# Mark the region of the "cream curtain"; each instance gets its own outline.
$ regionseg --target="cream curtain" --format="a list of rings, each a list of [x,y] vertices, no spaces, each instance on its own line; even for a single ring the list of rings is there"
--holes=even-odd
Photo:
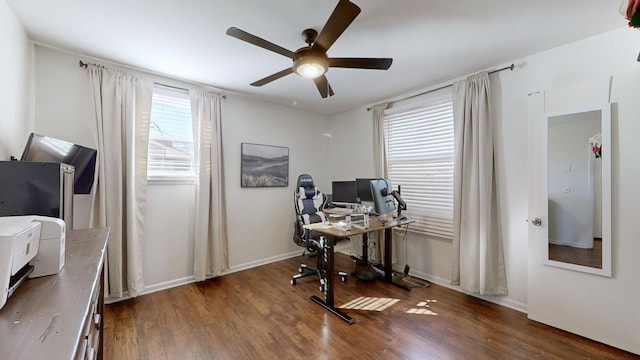
[[[376,105],[372,108],[373,112],[373,143],[374,165],[374,176],[380,178],[387,178],[388,176],[385,139],[384,124],[384,112],[389,103],[386,102]],[[377,261],[383,258],[384,250],[384,240],[374,242],[376,246],[375,252]],[[384,231],[380,230],[375,233],[375,236],[369,236],[374,239],[384,239]],[[394,251],[392,255],[394,262],[396,258],[395,252]]]
[[[459,285],[464,290],[482,295],[507,295],[507,288],[502,243],[499,231],[495,181],[493,136],[490,106],[490,87],[488,73],[482,72],[455,83],[453,87],[453,100],[455,143],[454,174],[454,223],[452,284]]]
[[[88,65],[87,69],[91,90],[91,98],[94,111],[96,129],[94,136],[98,146],[97,176],[94,185],[94,195],[90,220],[90,227],[110,227],[110,238],[108,242],[105,266],[106,297],[122,297],[125,290],[132,298],[144,291],[143,260],[144,224],[146,208],[148,128],[152,94],[152,85],[122,72],[94,65]]]
[[[374,172],[375,177],[384,178],[388,177],[387,169],[386,150],[384,132],[384,112],[388,105],[388,103],[383,103],[377,105],[372,108],[373,112],[373,134]]]
[[[228,257],[228,242],[227,233],[222,142],[221,95],[207,91],[196,91],[191,93],[191,104],[193,121],[194,147],[196,170],[196,204],[194,240],[194,277],[196,281],[202,281],[208,276],[218,276],[225,270],[229,268]]]

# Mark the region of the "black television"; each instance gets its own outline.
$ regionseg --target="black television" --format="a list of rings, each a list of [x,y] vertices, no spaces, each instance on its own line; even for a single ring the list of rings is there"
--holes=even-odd
[[[44,162],[63,163],[74,166],[75,170],[74,183],[74,194],[89,194],[93,185],[97,154],[97,150],[75,144],[59,139],[34,133],[31,133],[28,140],[20,160],[31,162]]]
[[[343,203],[347,203],[351,204],[356,203],[357,194],[355,181],[332,181],[332,203],[336,203],[338,204]]]

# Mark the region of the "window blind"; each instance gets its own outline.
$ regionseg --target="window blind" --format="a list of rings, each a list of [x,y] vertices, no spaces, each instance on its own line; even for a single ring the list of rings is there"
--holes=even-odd
[[[410,226],[410,230],[428,235],[451,239],[453,235],[453,191],[454,149],[453,107],[450,91],[447,96],[436,96],[427,100],[423,100],[406,107],[385,112],[384,122],[388,172],[392,185],[401,187],[401,196],[408,206],[405,215],[416,221]]]
[[[158,180],[192,180],[194,176],[194,162],[193,139],[190,98],[187,91],[156,85],[153,94],[150,121],[148,156],[148,178]]]

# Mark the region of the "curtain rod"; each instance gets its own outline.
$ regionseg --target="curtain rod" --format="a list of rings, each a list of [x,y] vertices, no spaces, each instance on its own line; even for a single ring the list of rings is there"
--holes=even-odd
[[[156,84],[163,86],[180,90],[188,91],[188,89],[170,85],[163,84],[155,82],[153,83]],[[90,64],[84,62],[81,60],[79,60],[79,67],[84,68],[88,68],[86,67]],[[226,95],[223,94],[221,98],[226,99]],[[140,71],[145,71],[143,70],[139,70]],[[138,70],[138,69],[136,69],[134,70]],[[218,90],[216,91],[221,91],[219,90]]]
[[[156,82],[154,82],[154,85],[156,85],[169,88],[183,91],[188,92],[188,89],[180,87],[168,85]]]
[[[388,103],[391,104],[400,101],[407,100],[413,98],[433,92],[447,88],[453,86],[453,84],[449,84],[447,85],[441,86],[437,88],[433,89],[417,94],[402,98]],[[498,72],[500,72],[506,70],[514,70],[515,65],[511,63],[511,65],[506,67],[490,71],[488,74],[492,74]],[[369,111],[373,108],[368,106],[367,111]]]

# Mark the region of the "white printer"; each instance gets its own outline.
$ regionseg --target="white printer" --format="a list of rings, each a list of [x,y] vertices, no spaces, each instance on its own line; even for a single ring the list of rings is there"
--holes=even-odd
[[[32,278],[56,274],[64,267],[65,259],[66,224],[62,219],[42,216],[32,216],[32,221],[37,222],[41,224],[40,237],[40,242],[38,248],[38,252],[31,262],[34,267],[33,271],[28,277]]]
[[[24,280],[28,278],[57,274],[64,267],[65,255],[66,226],[63,220],[51,217],[27,215],[29,216],[16,216],[0,217],[0,310],[7,300]]]

